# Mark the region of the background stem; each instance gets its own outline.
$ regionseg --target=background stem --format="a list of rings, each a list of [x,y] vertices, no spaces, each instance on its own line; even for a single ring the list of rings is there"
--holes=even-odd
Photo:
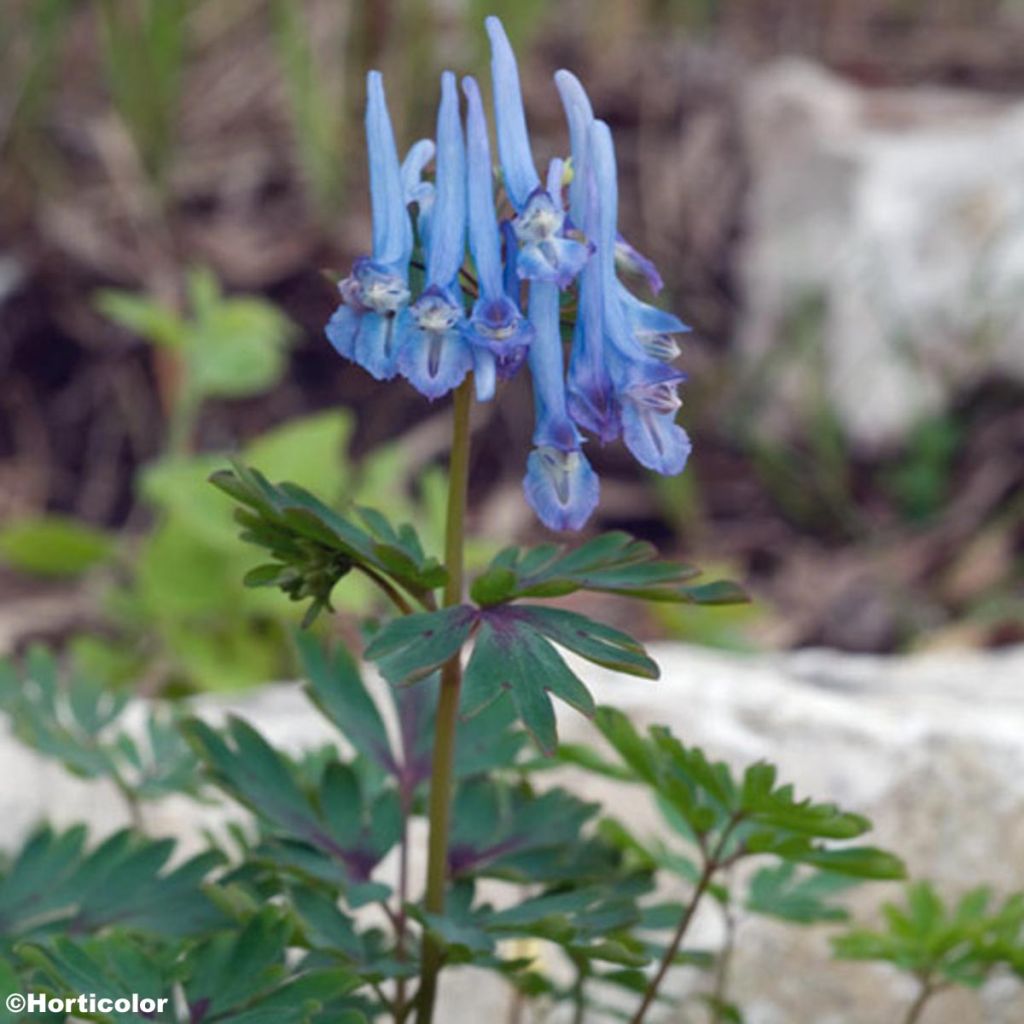
[[[904,1019],[904,1024],[916,1024],[920,1019],[927,1004],[935,992],[935,988],[928,980],[922,979],[920,990],[917,997],[908,1009],[908,1013]]]
[[[436,719],[429,806],[429,834],[425,910],[430,913],[440,913],[444,911],[452,792],[452,780],[461,674],[460,653],[456,653],[442,668],[440,692]],[[453,424],[445,546],[445,564],[448,574],[444,595],[444,607],[451,607],[462,600],[465,518],[470,442],[470,417],[472,378],[470,374],[454,393]],[[442,965],[443,951],[425,930],[423,942],[422,979],[418,995],[418,1024],[431,1024],[436,996],[437,977]]]

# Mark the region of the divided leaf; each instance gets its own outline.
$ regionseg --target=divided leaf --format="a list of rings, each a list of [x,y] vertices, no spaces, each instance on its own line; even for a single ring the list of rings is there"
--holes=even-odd
[[[188,735],[216,783],[247,807],[270,829],[270,837],[255,853],[283,869],[341,887],[351,903],[356,904],[380,897],[388,888],[370,880],[372,872],[400,838],[401,822],[398,797],[393,789],[366,785],[366,774],[355,771],[359,761],[347,765],[331,758],[322,770],[311,793],[301,784],[297,768],[241,719],[231,718],[223,735],[195,718],[184,724]]]
[[[1020,974],[1024,965],[1024,895],[1011,895],[1001,906],[993,906],[992,893],[985,887],[977,887],[965,893],[955,905],[947,905],[930,882],[919,881],[905,887],[903,904],[887,903],[883,906],[884,926],[877,930],[855,927],[833,939],[834,954],[843,959],[885,961],[934,984],[942,982],[975,987],[980,986],[997,966],[1004,965]]]
[[[0,877],[0,942],[6,944],[18,939],[40,937],[55,933],[88,933],[112,926],[171,936],[185,935],[218,925],[223,919],[202,889],[212,871],[224,862],[218,852],[206,852],[168,871],[166,867],[174,847],[171,840],[148,840],[126,830],[115,833],[91,851],[86,851],[86,830],[80,826],[59,834],[46,827],[31,835]]]
[[[86,778],[109,778],[137,799],[155,799],[175,792],[196,796],[200,788],[197,759],[181,737],[175,713],[154,703],[146,719],[143,737],[137,738],[119,725],[129,702],[129,693],[114,690],[72,668],[62,680],[52,653],[38,646],[30,650],[22,666],[0,660],[0,708],[10,717],[16,737],[43,755],[59,760],[70,773]]]
[[[357,509],[363,525],[358,525],[331,508],[303,488],[293,484],[272,485],[259,471],[234,461],[232,470],[220,470],[210,477],[211,482],[240,504],[235,517],[244,528],[241,538],[268,551],[274,561],[253,570],[245,581],[251,586],[277,586],[295,600],[312,600],[306,619],[310,622],[322,609],[330,609],[330,594],[337,582],[355,567],[377,577],[385,577],[420,602],[432,600],[432,592],[445,583],[447,573],[437,560],[426,555],[412,526],[393,527],[379,511]]]
[[[777,785],[775,767],[764,763],[753,764],[738,778],[724,762],[711,762],[699,748],[685,746],[664,727],[653,727],[645,738],[621,712],[603,706],[596,714],[597,726],[638,780],[653,791],[666,822],[686,840],[705,849],[715,849],[720,862],[766,853],[787,861],[857,878],[890,879],[904,877],[904,868],[898,858],[874,847],[830,845],[859,837],[871,827],[863,816],[846,812],[831,804],[796,799],[792,785]]]
[[[610,532],[597,536],[571,551],[550,543],[527,551],[509,547],[494,558],[489,568],[474,582],[471,593],[474,601],[485,607],[527,597],[557,597],[583,589],[648,600],[679,603],[722,604],[747,601],[747,596],[738,585],[723,581],[693,586],[683,585],[701,572],[697,569],[660,560],[654,547],[623,532]]]

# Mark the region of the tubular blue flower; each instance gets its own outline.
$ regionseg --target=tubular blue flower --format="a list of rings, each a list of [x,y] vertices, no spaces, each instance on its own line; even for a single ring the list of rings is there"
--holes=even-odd
[[[528,356],[533,381],[535,409],[534,449],[528,457],[524,488],[527,499],[543,523],[553,530],[579,530],[598,506],[600,481],[581,450],[581,438],[566,409],[561,341],[559,327],[559,297],[557,287],[550,282],[533,282],[530,287],[529,314],[536,335]]]
[[[355,260],[351,275],[339,284],[342,302],[326,326],[327,337],[340,354],[360,364],[377,379],[388,379],[396,373],[397,340],[403,332],[409,299],[408,271],[413,245],[412,229],[407,210],[400,166],[380,73],[371,70],[367,78],[366,131],[370,170],[371,207],[373,223],[372,256]]]
[[[494,205],[492,168],[485,116],[478,86],[473,77],[463,79],[463,90],[467,100],[466,144],[469,243],[478,278],[479,295],[465,329],[465,336],[473,347],[477,399],[484,402],[494,396],[496,377],[510,377],[522,364],[534,331],[504,287],[499,228]]]
[[[434,201],[426,264],[426,286],[423,293],[409,309],[399,347],[398,368],[414,387],[431,400],[445,394],[460,383],[473,365],[472,352],[461,331],[465,316],[458,274],[464,258],[466,222],[466,157],[455,77],[451,72],[443,73],[437,129],[437,169]]]
[[[559,187],[557,196],[542,185],[531,154],[518,72],[514,54],[500,21],[494,16],[485,19],[492,50],[492,76],[499,155],[507,194],[516,214],[513,225],[519,245],[518,273],[523,279],[554,282],[561,288],[566,288],[579,273],[590,255],[590,247],[585,243],[566,236],[566,214],[562,207]]]
[[[636,300],[628,301],[623,296],[628,294],[615,277],[614,251],[617,215],[617,186],[614,148],[610,131],[604,122],[595,119],[589,129],[589,147],[596,195],[599,203],[598,259],[601,271],[602,308],[608,367],[618,403],[624,442],[641,465],[666,475],[674,475],[684,468],[691,448],[689,437],[674,420],[680,404],[676,388],[685,376],[651,355],[644,346],[645,334],[637,331],[637,326],[669,325],[676,319],[665,313],[666,320],[655,319],[656,310]]]
[[[605,357],[602,268],[600,254],[590,260],[582,270],[579,280],[578,312],[575,325],[568,374],[567,393],[568,409],[576,423],[595,434],[604,442],[614,440],[621,432],[618,405]],[[576,223],[580,225],[588,238],[600,238],[600,207],[590,154],[589,129],[594,119],[591,105],[582,84],[569,72],[561,69],[554,76],[568,120],[573,173],[569,188],[570,213]]]
[[[586,91],[575,75],[563,69],[556,72],[554,78],[565,112],[569,130],[573,175],[569,188],[569,211],[575,223],[581,226],[589,238],[596,237],[595,233],[588,229],[587,220],[589,193],[591,186],[589,148],[589,130],[594,118],[593,109]]]

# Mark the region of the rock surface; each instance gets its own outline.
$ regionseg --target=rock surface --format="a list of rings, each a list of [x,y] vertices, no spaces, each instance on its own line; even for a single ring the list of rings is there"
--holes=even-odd
[[[943,408],[956,392],[987,374],[1006,374],[1024,382],[1024,180],[1024,105],[964,91],[930,89],[864,90],[804,61],[786,60],[754,76],[746,89],[742,115],[751,176],[742,267],[745,297],[740,342],[754,378],[774,382],[766,391],[767,423],[781,429],[788,425],[769,416],[791,416],[808,397],[823,393],[852,437],[868,446],[900,439],[921,416]]]
[[[598,673],[593,688],[599,701],[620,706],[639,724],[666,723],[681,737],[739,765],[761,758],[772,759],[803,794],[832,799],[871,817],[877,826],[871,840],[902,854],[915,875],[931,877],[952,893],[984,880],[1003,890],[1024,886],[1024,647],[997,653],[945,653],[896,659],[812,651],[776,656],[744,657],[667,644],[653,652],[663,666],[663,680],[652,684]],[[827,929],[802,930],[752,919],[742,923],[734,989],[750,1024],[873,1024],[900,1019],[912,994],[906,981],[884,968],[828,961]],[[86,818],[103,834],[127,820],[114,792],[75,781],[9,739],[3,748],[0,803],[8,843],[16,842],[43,815],[63,825]],[[333,737],[296,687],[282,685],[239,698],[229,704],[277,742],[295,751]],[[928,1024],[1017,1024],[1024,1019],[1024,989],[1000,979],[976,995],[949,994],[937,998],[925,1018]],[[488,977],[465,970],[447,981],[442,1019],[453,1024],[505,1019],[508,994]],[[630,788],[605,784],[588,775],[581,785],[642,832],[658,828],[655,811]],[[200,825],[218,818],[218,811],[203,811],[201,823],[193,806],[172,801],[147,809],[151,831],[175,835],[194,846]],[[880,900],[897,895],[892,887],[874,885],[856,889],[852,904],[858,917],[869,921]],[[721,939],[718,918],[711,913],[697,922],[692,943],[711,946]],[[593,740],[589,723],[570,713],[560,719],[566,740]],[[226,701],[202,700],[199,712],[216,719],[229,705]]]

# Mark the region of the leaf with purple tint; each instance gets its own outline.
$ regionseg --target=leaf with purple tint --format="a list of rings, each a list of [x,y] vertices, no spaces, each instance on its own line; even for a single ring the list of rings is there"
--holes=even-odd
[[[460,710],[464,718],[470,718],[507,693],[524,725],[543,753],[553,754],[557,746],[557,730],[551,696],[556,696],[586,715],[593,715],[594,704],[590,693],[548,640],[527,620],[518,616],[516,607],[507,607],[482,613],[475,645],[465,673]]]
[[[492,778],[477,777],[466,781],[458,787],[455,798],[449,864],[453,877],[487,876],[520,881],[536,881],[580,878],[586,873],[580,866],[580,856],[586,845],[581,839],[581,833],[599,809],[597,805],[584,802],[565,790],[556,788],[538,794],[528,787],[506,783]],[[542,866],[542,872],[531,870],[536,865]]]
[[[472,607],[456,606],[437,611],[412,614],[390,621],[378,631],[366,648],[365,655],[369,660],[376,661],[381,672],[387,680],[396,685],[412,683],[429,675],[459,652],[472,630],[477,613]]]
[[[401,813],[396,790],[365,783],[368,772],[357,770],[360,760],[347,764],[331,759],[323,770],[311,794],[301,785],[295,766],[243,721],[232,717],[223,735],[194,718],[185,723],[187,734],[216,784],[252,810],[270,831],[259,853],[287,870],[315,877],[345,889],[350,902],[362,900],[374,869],[401,838]],[[379,886],[372,889],[371,898],[377,898]]]

